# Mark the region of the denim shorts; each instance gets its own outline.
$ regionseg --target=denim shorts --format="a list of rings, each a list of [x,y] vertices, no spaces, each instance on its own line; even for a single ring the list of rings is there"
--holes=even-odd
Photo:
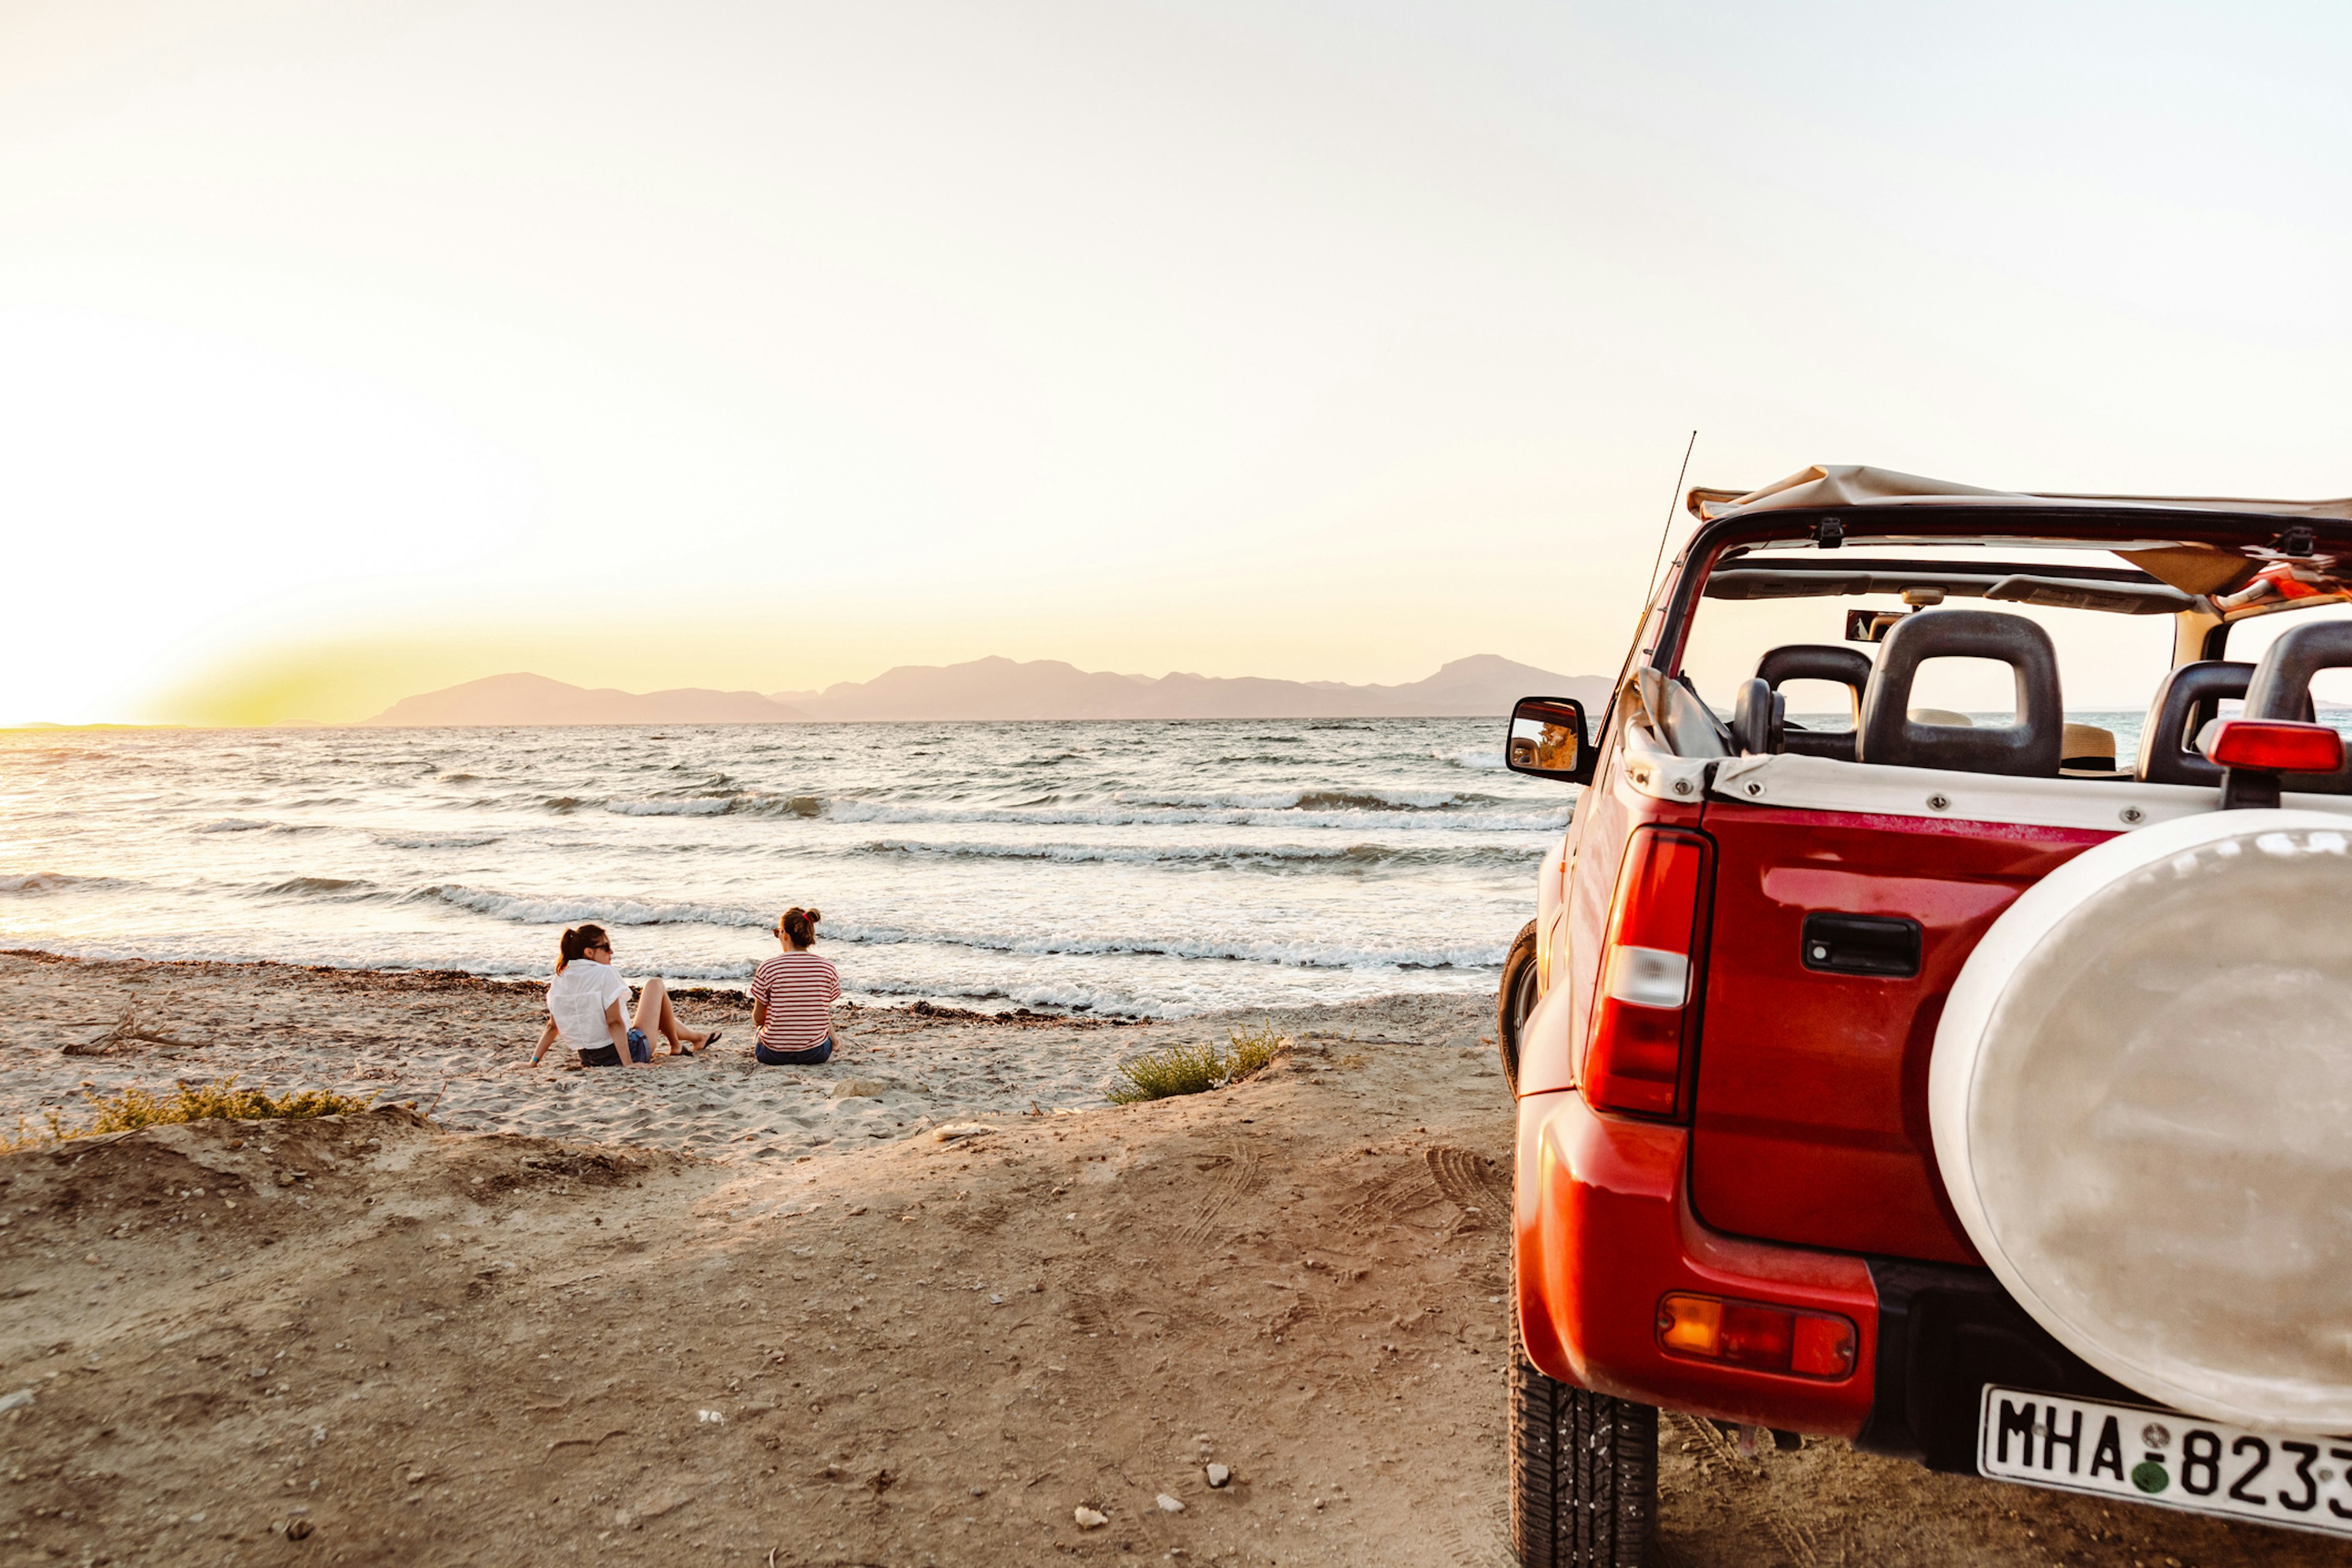
[[[802,1051],[793,1052],[773,1051],[761,1043],[755,1043],[754,1060],[762,1065],[821,1065],[828,1060],[834,1049],[834,1038],[829,1035],[816,1046]]]
[[[609,1044],[592,1050],[582,1050],[577,1053],[583,1067],[618,1067],[620,1062],[616,1048]],[[631,1028],[627,1034],[631,1060],[642,1064],[652,1062],[652,1052],[647,1037],[642,1029]]]

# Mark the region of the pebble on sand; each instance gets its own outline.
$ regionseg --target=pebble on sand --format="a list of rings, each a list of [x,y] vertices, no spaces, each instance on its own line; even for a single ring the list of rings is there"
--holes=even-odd
[[[1185,1503],[1169,1493],[1159,1493],[1156,1500],[1158,1506],[1162,1511],[1170,1513],[1179,1513],[1185,1510]]]
[[[1093,1530],[1108,1523],[1108,1515],[1080,1504],[1074,1510],[1074,1516],[1076,1523],[1081,1530]]]
[[[1232,1475],[1229,1468],[1222,1464],[1212,1463],[1206,1467],[1206,1477],[1208,1485],[1213,1489],[1222,1489],[1229,1483]]]

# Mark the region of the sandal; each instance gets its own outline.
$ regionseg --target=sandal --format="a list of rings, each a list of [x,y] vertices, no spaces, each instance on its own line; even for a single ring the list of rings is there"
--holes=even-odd
[[[722,1031],[713,1030],[709,1033],[704,1040],[698,1047],[695,1047],[696,1051],[707,1050],[717,1044],[722,1037]]]

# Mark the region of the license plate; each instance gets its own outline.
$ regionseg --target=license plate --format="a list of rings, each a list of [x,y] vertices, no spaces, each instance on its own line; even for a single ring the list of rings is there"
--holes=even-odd
[[[2352,1436],[2327,1438],[2260,1433],[2145,1408],[2079,1400],[1989,1384],[1984,1387],[1979,1418],[1979,1470],[1985,1477],[2352,1537]]]

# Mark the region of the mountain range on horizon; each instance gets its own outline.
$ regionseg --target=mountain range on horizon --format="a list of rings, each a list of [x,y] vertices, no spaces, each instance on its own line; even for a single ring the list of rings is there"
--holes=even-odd
[[[866,682],[839,682],[820,691],[752,692],[689,688],[644,693],[577,687],[530,673],[501,674],[404,699],[365,722],[372,725],[423,727],[897,721],[1432,717],[1501,717],[1523,695],[1565,696],[1596,706],[1608,692],[1606,678],[1562,676],[1495,656],[1479,655],[1450,662],[1422,681],[1390,686],[1171,673],[1159,678],[1079,669],[1063,661],[990,658],[948,666],[900,666]]]

